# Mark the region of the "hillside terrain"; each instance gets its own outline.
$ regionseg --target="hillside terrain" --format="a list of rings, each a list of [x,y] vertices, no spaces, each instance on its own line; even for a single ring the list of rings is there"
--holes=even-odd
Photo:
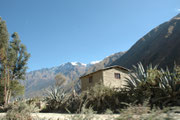
[[[176,61],[176,64],[180,65],[180,18],[180,14],[179,14],[170,20],[160,25],[152,30],[135,43],[123,56],[115,61],[111,64],[109,65],[119,65],[124,67],[131,68],[133,64],[134,65],[135,65],[139,62],[142,62],[144,66],[146,66],[151,63],[154,65],[159,65],[159,67],[165,68],[167,65],[169,68],[173,68],[172,67]]]

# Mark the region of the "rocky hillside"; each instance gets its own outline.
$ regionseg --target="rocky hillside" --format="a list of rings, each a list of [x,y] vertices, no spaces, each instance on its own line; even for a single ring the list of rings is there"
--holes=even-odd
[[[134,44],[122,57],[118,59],[110,65],[120,65],[131,69],[132,65],[136,65],[138,62],[142,62],[145,66],[151,63],[154,65],[159,65],[159,67],[163,67],[164,69],[167,65],[170,69],[174,65],[174,61],[175,63],[180,65],[180,14],[179,14],[170,20],[160,25],[152,30]]]
[[[24,84],[25,84],[26,88],[26,94],[25,92],[26,97],[39,96],[41,96],[43,93],[44,89],[48,88],[48,87],[53,85],[55,82],[54,78],[55,78],[56,75],[60,73],[67,77],[68,80],[67,81],[64,87],[66,88],[64,89],[69,89],[73,88],[71,86],[74,81],[76,89],[79,89],[80,86],[78,86],[79,82],[80,84],[79,77],[90,72],[103,68],[119,58],[124,54],[123,52],[119,52],[109,56],[110,57],[106,57],[104,60],[97,62],[99,61],[92,62],[88,64],[85,64],[77,62],[69,62],[61,65],[57,67],[47,68],[29,72],[26,76],[26,80]]]

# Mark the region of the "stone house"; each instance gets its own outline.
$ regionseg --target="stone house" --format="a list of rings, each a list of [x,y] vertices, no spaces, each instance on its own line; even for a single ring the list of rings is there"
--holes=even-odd
[[[107,86],[111,88],[118,88],[123,87],[124,84],[125,86],[125,80],[128,76],[129,70],[123,67],[119,66],[110,66],[112,67],[108,67],[103,69],[98,70],[94,72],[80,77],[81,83],[81,90],[84,91],[89,89],[97,84],[101,84],[105,86]]]

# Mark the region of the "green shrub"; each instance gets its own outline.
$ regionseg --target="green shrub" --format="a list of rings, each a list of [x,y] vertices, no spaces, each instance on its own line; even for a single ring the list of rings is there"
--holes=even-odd
[[[47,95],[45,100],[47,104],[46,103],[46,108],[41,111],[42,112],[50,112],[67,113],[76,113],[78,111],[81,101],[81,97],[78,95],[74,95],[73,93],[65,94],[63,90],[62,91],[61,87],[56,86],[51,88],[47,91]]]
[[[86,91],[80,94],[81,95],[68,94],[64,95],[64,97],[58,101],[55,99],[58,97],[49,97],[47,96],[48,99],[45,100],[47,100],[47,104],[46,109],[45,109],[41,112],[50,112],[69,113],[80,113],[83,111],[83,107],[87,109],[91,108],[94,110],[92,111],[97,111],[97,113],[102,113],[106,112],[107,109],[111,110],[114,113],[118,113],[118,111],[121,107],[122,108],[126,107],[126,104],[120,104],[125,102],[129,103],[132,102],[129,98],[129,94],[127,94],[126,90],[122,89],[123,90],[119,90],[111,89],[111,88],[100,85],[96,85],[96,86],[88,91]],[[57,95],[59,94],[55,94],[53,95]]]
[[[97,111],[97,113],[105,113],[107,109],[111,110],[114,113],[118,113],[118,110],[123,108],[127,107],[127,105],[123,103],[130,103],[131,101],[129,95],[126,90],[122,89],[119,90],[106,87],[102,85],[97,85],[88,91],[83,93],[82,96],[84,97],[82,97],[86,104],[86,108],[92,107],[94,111]]]
[[[158,71],[157,66],[153,67],[150,64],[145,70],[141,63],[140,63],[136,66],[134,66],[133,72],[129,74],[130,78],[127,78],[127,83],[126,88],[131,97],[131,99],[134,99],[135,100],[137,104],[143,104],[143,102],[149,100],[149,103],[152,109],[153,105],[154,106],[160,107],[161,109],[165,106],[169,106],[180,105],[180,76],[179,67],[175,66],[172,72],[171,73],[168,69],[164,70],[163,69],[159,70]]]
[[[36,112],[37,110],[34,106],[30,106],[28,105],[24,102],[20,102],[18,103],[11,108],[13,109],[8,110],[5,118],[7,119],[5,120],[32,120],[31,114],[32,112]]]
[[[46,104],[46,108],[42,111],[46,112],[50,111],[52,112],[58,109],[60,105],[61,105],[63,100],[65,97],[63,90],[62,91],[61,87],[57,86],[54,86],[50,87],[50,88],[46,90],[46,96],[45,100],[47,105]]]
[[[151,102],[156,104],[158,102],[162,104],[162,106],[180,106],[180,80],[179,67],[175,66],[172,72],[171,72],[167,69],[165,70],[161,69],[162,76],[161,77],[159,83],[158,88],[154,94],[153,98],[152,98]]]
[[[2,112],[6,112],[11,109],[12,109],[13,105],[13,103],[9,103],[8,105],[4,106],[0,106],[0,114]]]

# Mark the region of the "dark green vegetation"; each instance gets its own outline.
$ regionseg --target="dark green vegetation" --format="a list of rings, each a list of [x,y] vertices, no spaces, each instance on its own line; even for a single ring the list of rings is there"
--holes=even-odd
[[[152,30],[135,43],[122,57],[118,59],[110,65],[118,65],[129,68],[132,68],[132,65],[135,65],[140,62],[145,66],[149,65],[151,62],[153,65],[157,65],[161,68],[166,68],[167,65],[169,69],[173,69],[174,62],[176,62],[177,65],[180,65],[180,18],[180,14],[179,14],[173,18],[169,21],[162,24]]]
[[[10,96],[15,97],[19,95],[22,95],[24,90],[24,86],[21,85],[19,81],[20,80],[24,80],[25,78],[25,74],[27,67],[26,65],[30,55],[31,54],[27,53],[26,48],[21,42],[19,38],[18,33],[14,32],[12,36],[12,40],[9,40],[9,33],[8,33],[5,21],[3,21],[0,17],[0,105],[4,104],[4,105],[8,104],[8,103],[11,98],[12,97]]]
[[[156,65],[154,68],[151,64],[145,69],[140,62],[131,72],[129,79],[126,80],[127,84],[124,88],[117,90],[102,86],[98,85],[88,91],[84,92],[80,95],[74,94],[66,95],[61,91],[57,88],[49,93],[53,93],[47,97],[47,107],[42,111],[46,112],[75,113],[81,113],[84,108],[88,109],[90,108],[97,113],[106,113],[107,110],[109,110],[113,113],[119,113],[122,109],[126,109],[130,105],[139,105],[143,106],[145,103],[147,108],[150,110],[154,108],[158,108],[162,109],[168,107],[180,106],[179,100],[180,102],[180,67],[176,66],[171,73],[168,69],[164,70],[162,69],[158,70]]]
[[[141,63],[136,67],[135,65],[133,71],[130,75],[130,77],[127,81],[127,83],[128,83],[126,87],[128,91],[128,94],[129,92],[136,103],[141,104],[145,101],[148,100],[149,104],[151,107],[152,109],[154,105],[155,106],[161,108],[169,106],[178,106],[180,105],[179,100],[180,102],[180,67],[176,66],[173,69],[171,73],[168,69],[164,70],[163,69],[159,70],[158,71],[157,66],[153,67],[150,64],[145,70]]]

